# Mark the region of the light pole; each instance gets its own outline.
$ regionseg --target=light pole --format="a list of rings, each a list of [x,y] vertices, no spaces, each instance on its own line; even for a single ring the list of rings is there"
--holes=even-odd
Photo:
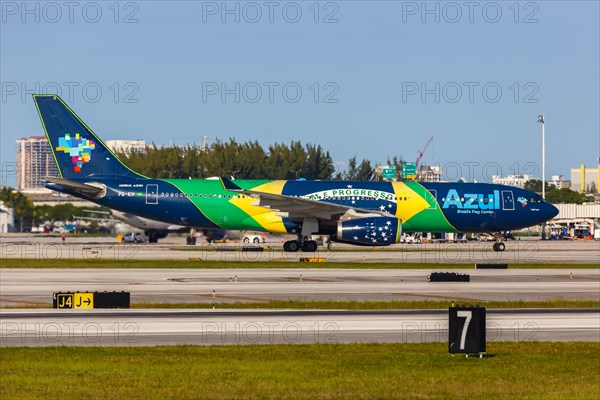
[[[545,198],[545,131],[544,114],[540,114],[538,117],[538,123],[541,123],[542,129],[542,196],[544,200]]]
[[[542,129],[542,196],[545,200],[545,129],[544,114],[540,114],[538,117],[538,123],[541,123]],[[541,240],[546,240],[545,229],[546,225],[544,221],[542,224]]]

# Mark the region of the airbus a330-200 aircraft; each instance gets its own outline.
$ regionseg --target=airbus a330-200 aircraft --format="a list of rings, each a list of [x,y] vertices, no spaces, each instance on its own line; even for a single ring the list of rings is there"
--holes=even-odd
[[[310,238],[312,234],[329,235],[331,240],[355,245],[384,246],[398,243],[402,232],[493,232],[518,229],[542,223],[557,215],[558,210],[535,193],[518,188],[501,185],[478,183],[429,183],[407,182],[339,181],[279,180],[181,179],[157,179],[145,176],[127,167],[77,115],[57,95],[34,95],[34,100],[59,170],[60,177],[47,177],[46,188],[73,195],[116,210],[171,224],[200,228],[234,230],[253,230],[297,235],[297,239],[284,242],[284,250],[314,252],[318,244]],[[494,250],[504,250],[504,243],[494,243]]]

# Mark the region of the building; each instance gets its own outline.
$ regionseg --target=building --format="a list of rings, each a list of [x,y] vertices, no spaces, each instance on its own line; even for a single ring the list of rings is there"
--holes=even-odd
[[[145,140],[107,140],[106,144],[113,152],[118,153],[123,153],[127,154],[136,153],[144,153],[147,145]]]
[[[0,233],[6,233],[14,231],[14,212],[12,208],[8,208],[4,203],[0,201]]]
[[[559,211],[559,214],[549,221],[548,225],[552,233],[551,238],[561,238],[567,235],[572,238],[588,238],[593,237],[597,239],[600,238],[600,203],[585,203],[583,204],[555,204]]]
[[[566,189],[570,188],[570,181],[566,180],[563,179],[563,175],[554,175],[551,177],[551,181],[548,181],[548,184],[554,186],[559,189],[568,188]]]
[[[59,176],[58,170],[50,147],[45,136],[32,136],[20,139],[16,141],[17,179],[17,190],[40,189],[44,189],[44,177],[51,176]]]
[[[599,183],[600,179],[600,164],[595,168],[588,168],[583,164],[578,168],[571,168],[571,189],[582,193],[585,192],[589,192],[600,193],[600,187]],[[595,187],[595,190],[591,190],[591,189]]]
[[[441,169],[439,165],[434,166],[430,166],[422,164],[418,167],[416,181],[421,182],[441,182]]]
[[[520,174],[514,175],[509,175],[505,177],[498,175],[492,175],[492,184],[499,184],[517,187],[524,188],[525,183],[534,178],[530,175]]]

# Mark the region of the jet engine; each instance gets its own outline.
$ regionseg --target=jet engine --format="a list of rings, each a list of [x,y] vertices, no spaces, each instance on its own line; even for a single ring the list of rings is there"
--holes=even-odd
[[[402,221],[398,218],[382,216],[375,216],[371,217],[364,217],[338,221],[336,235],[331,238],[335,241],[358,245],[377,246],[385,246],[398,243],[402,232]]]

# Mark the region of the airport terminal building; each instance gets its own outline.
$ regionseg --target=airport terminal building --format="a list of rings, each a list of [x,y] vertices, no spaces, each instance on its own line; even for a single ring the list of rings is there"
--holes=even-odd
[[[600,179],[600,164],[595,168],[588,168],[583,164],[578,168],[571,168],[571,189],[580,192],[591,192],[591,188],[595,187],[594,193],[600,193],[600,187],[599,183]]]

